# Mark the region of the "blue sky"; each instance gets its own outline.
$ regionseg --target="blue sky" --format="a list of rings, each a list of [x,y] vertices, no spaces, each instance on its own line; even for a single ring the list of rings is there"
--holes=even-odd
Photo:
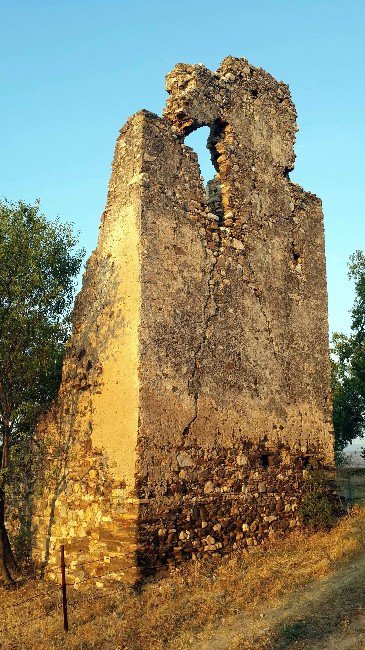
[[[160,114],[165,103],[164,76],[177,62],[204,63],[214,70],[226,55],[242,56],[289,84],[299,115],[299,128],[296,147],[297,161],[291,178],[322,198],[325,215],[330,321],[330,330],[348,331],[353,292],[347,277],[347,259],[358,248],[365,249],[365,191],[363,153],[365,148],[364,106],[365,102],[364,66],[365,0],[290,0],[219,0],[186,0],[182,3],[163,0],[0,0],[0,112],[1,134],[0,157],[0,195],[13,200],[20,198],[32,202],[39,196],[44,214],[73,222],[81,232],[81,241],[89,254],[96,243],[99,220],[104,206],[115,139],[127,117],[143,107]],[[202,163],[203,174],[208,173],[206,165]],[[197,135],[198,146],[204,146]]]

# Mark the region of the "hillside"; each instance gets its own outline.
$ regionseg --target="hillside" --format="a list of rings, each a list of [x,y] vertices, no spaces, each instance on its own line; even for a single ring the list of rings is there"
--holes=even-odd
[[[1,647],[5,650],[36,649],[105,649],[152,650],[194,648],[201,650],[242,649],[280,650],[284,648],[354,650],[365,647],[365,612],[364,593],[365,565],[365,509],[356,508],[331,531],[312,534],[296,533],[284,540],[279,540],[268,550],[258,548],[250,554],[229,559],[216,559],[205,565],[190,565],[146,584],[139,592],[124,586],[112,586],[108,592],[95,589],[82,593],[69,589],[70,632],[67,636],[63,631],[59,588],[45,583],[30,581],[14,591],[1,590],[2,617],[1,628]]]

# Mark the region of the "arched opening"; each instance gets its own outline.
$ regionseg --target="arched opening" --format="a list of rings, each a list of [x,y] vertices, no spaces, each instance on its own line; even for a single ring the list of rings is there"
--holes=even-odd
[[[185,144],[193,149],[198,156],[199,165],[201,174],[204,180],[205,187],[214,177],[216,175],[216,171],[212,162],[211,155],[207,143],[210,133],[210,128],[207,126],[202,126],[191,133],[185,138],[184,143]]]
[[[184,143],[193,149],[197,155],[201,175],[203,179],[206,194],[206,198],[209,210],[219,218],[219,222],[222,223],[224,212],[222,200],[221,184],[219,174],[212,161],[212,138],[211,129],[207,126],[201,126],[186,137]]]

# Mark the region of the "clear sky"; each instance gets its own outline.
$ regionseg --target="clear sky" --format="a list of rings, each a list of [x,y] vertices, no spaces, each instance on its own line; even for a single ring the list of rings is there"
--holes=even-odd
[[[114,145],[119,129],[129,115],[143,107],[160,114],[165,103],[164,76],[177,62],[202,63],[215,70],[227,54],[245,58],[289,84],[299,116],[299,131],[296,144],[297,162],[291,178],[322,198],[325,216],[330,318],[330,330],[348,331],[353,292],[347,277],[347,259],[354,250],[365,247],[365,195],[364,162],[365,138],[365,85],[364,80],[365,0],[186,0],[182,2],[158,0],[0,0],[0,196],[32,202],[39,196],[44,214],[74,222],[81,233],[81,241],[89,254],[96,243],[99,220],[104,207]],[[209,173],[202,162],[202,174]]]

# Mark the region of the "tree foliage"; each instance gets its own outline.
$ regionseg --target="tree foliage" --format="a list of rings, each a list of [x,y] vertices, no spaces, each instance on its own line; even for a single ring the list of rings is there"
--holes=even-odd
[[[1,568],[2,543],[7,545],[4,517],[6,486],[17,481],[22,474],[21,467],[25,462],[37,419],[57,393],[61,375],[61,368],[64,345],[69,332],[70,314],[76,282],[84,254],[84,250],[75,250],[77,239],[70,224],[64,224],[57,220],[50,223],[40,211],[39,201],[33,206],[20,201],[15,203],[0,200],[0,443],[1,461],[0,486],[0,577],[8,573],[6,565]]]
[[[350,257],[349,270],[349,278],[355,281],[355,301],[351,313],[351,334],[347,336],[337,333],[333,337],[333,355],[332,368],[334,423],[336,446],[337,451],[341,452],[345,446],[359,436],[363,436],[365,432],[365,254],[361,251],[357,251]]]

